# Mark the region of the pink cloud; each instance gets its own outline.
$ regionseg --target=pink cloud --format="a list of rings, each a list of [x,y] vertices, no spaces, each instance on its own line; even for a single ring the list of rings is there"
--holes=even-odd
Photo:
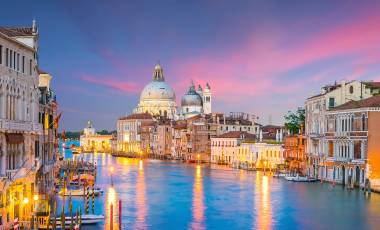
[[[121,92],[134,93],[138,92],[141,90],[141,86],[136,82],[125,82],[115,79],[111,77],[102,77],[102,79],[97,78],[89,75],[85,75],[81,77],[81,79],[87,82],[94,84],[111,88],[117,90]]]
[[[348,80],[358,79],[368,71],[368,65],[358,65],[354,63],[362,59],[369,63],[376,62],[374,49],[380,50],[380,20],[379,9],[373,9],[364,16],[345,23],[332,26],[309,37],[297,43],[291,42],[280,32],[272,28],[270,31],[255,31],[255,34],[244,42],[234,51],[216,56],[213,52],[183,60],[176,60],[172,65],[177,76],[187,76],[186,80],[178,79],[178,85],[183,85],[182,81],[186,81],[190,78],[201,81],[209,81],[216,93],[216,97],[230,103],[245,98],[249,100],[255,96],[263,96],[277,94],[291,94],[313,82],[318,82],[332,77],[339,81],[344,77]],[[339,70],[336,65],[330,69],[323,70],[316,74],[307,76],[303,79],[289,77],[288,72],[321,61],[339,57],[352,58],[352,62],[346,62],[338,66],[344,73],[353,68],[352,73],[345,76],[331,75]]]

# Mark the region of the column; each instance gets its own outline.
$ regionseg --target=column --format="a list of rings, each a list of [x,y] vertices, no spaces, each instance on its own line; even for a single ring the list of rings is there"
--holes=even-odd
[[[350,158],[353,159],[354,159],[354,145],[353,141],[350,141],[349,149],[350,151]]]

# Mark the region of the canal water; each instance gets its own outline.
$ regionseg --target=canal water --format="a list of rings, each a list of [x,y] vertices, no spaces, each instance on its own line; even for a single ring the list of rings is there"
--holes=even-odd
[[[119,229],[118,221],[118,201],[122,200],[122,222],[120,229],[295,229],[380,229],[380,195],[373,193],[369,198],[364,196],[359,190],[349,191],[340,186],[333,186],[329,184],[311,183],[295,183],[265,175],[261,172],[250,172],[215,166],[191,164],[154,160],[145,160],[121,158],[115,158],[105,153],[81,154],[85,161],[97,162],[98,167],[97,186],[103,188],[104,194],[95,199],[95,214],[105,213],[106,219],[103,224],[95,226],[87,226],[81,229],[110,229],[110,203],[114,205],[113,229]],[[73,198],[74,211],[79,205],[83,211],[83,198]],[[58,211],[63,203],[67,203],[67,199],[58,201]],[[71,152],[66,149],[66,157],[72,158]],[[112,176],[110,170],[111,165],[114,169]]]

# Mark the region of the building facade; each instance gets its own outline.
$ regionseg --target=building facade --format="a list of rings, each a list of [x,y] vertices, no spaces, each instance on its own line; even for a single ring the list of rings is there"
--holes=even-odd
[[[308,159],[308,175],[319,179],[320,167],[321,161],[325,158],[327,153],[325,135],[326,129],[326,112],[349,101],[359,101],[371,97],[378,89],[375,83],[354,81],[346,82],[344,81],[340,84],[329,85],[323,87],[320,94],[308,98],[305,103],[305,134],[307,142],[306,152]]]
[[[364,186],[365,180],[369,179],[372,186],[380,187],[380,129],[380,96],[375,96],[359,101],[351,101],[331,109],[326,113],[325,142],[326,155],[321,162],[320,175],[321,179],[338,183],[360,186]]]
[[[38,30],[34,20],[31,27],[0,27],[0,211],[0,228],[9,228],[13,220],[18,217],[20,221],[29,220],[34,212],[47,213],[47,206],[50,192],[47,188],[53,183],[54,169],[57,152],[57,142],[56,138],[59,118],[56,117],[57,105],[54,93],[50,88],[51,75],[39,72],[38,63]]]
[[[111,142],[112,137],[113,139],[113,135],[105,135],[96,133],[95,129],[91,121],[88,121],[87,126],[88,127],[84,128],[83,133],[80,137],[80,146],[84,152],[101,152],[110,153],[112,149]]]

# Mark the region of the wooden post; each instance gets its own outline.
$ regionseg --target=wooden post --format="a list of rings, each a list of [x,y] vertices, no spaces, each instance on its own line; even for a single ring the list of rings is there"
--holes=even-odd
[[[111,202],[110,207],[110,230],[113,230],[113,205]]]
[[[119,200],[119,227],[121,230],[122,218],[122,202],[123,201]]]

